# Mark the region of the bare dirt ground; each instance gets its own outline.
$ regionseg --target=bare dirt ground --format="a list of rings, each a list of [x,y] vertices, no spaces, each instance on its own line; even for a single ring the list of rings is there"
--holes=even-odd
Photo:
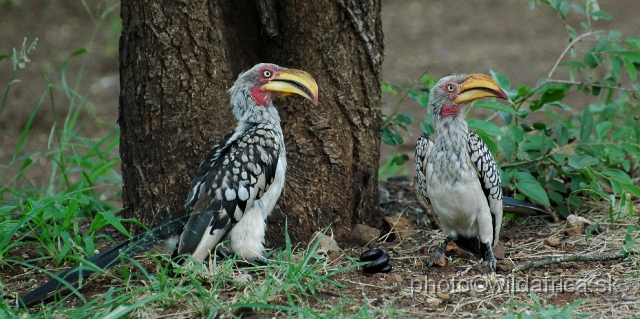
[[[424,268],[425,250],[433,249],[442,239],[442,234],[416,222],[417,234],[410,238],[376,245],[390,252],[394,269],[392,273],[365,276],[358,270],[350,271],[333,279],[350,286],[347,290],[321,292],[328,303],[344,294],[357,299],[365,293],[371,306],[382,308],[390,303],[411,315],[428,316],[434,312],[459,317],[479,316],[512,299],[530,303],[529,290],[534,291],[544,303],[560,306],[588,297],[579,312],[599,317],[629,317],[640,312],[640,287],[637,260],[568,263],[512,273],[513,265],[554,256],[616,253],[621,247],[626,224],[601,223],[602,233],[587,240],[582,236],[564,235],[563,222],[554,223],[543,217],[526,219],[522,222],[504,222],[503,231],[506,255],[494,277],[483,277],[474,260],[454,256],[444,268]],[[430,71],[436,77],[455,72],[487,72],[491,69],[507,75],[515,83],[533,84],[547,73],[566,44],[566,33],[558,19],[548,7],[530,9],[527,1],[503,0],[468,1],[463,0],[420,1],[386,0],[382,12],[385,37],[384,81],[406,84],[406,79],[414,79],[433,63],[438,62]],[[52,0],[44,12],[45,0],[23,1],[0,1],[0,54],[11,54],[13,47],[19,49],[24,37],[31,34],[39,40],[26,68],[18,70],[15,77],[23,81],[12,87],[0,120],[0,165],[10,161],[22,129],[47,87],[46,77],[60,84],[60,66],[75,50],[86,47],[95,26],[97,7],[91,7],[93,20],[79,1]],[[99,119],[108,123],[116,123],[118,95],[117,37],[107,32],[116,16],[114,16],[106,19],[89,51],[80,90],[92,104]],[[625,36],[640,36],[640,0],[617,0],[601,2],[601,9],[614,15],[613,22],[597,21],[596,28],[618,30]],[[420,213],[408,181],[380,185],[389,191],[389,197],[381,205],[380,215],[403,215],[417,222]],[[37,114],[30,142],[23,152],[42,151],[45,147],[54,119],[47,99]],[[45,279],[41,276],[16,270],[2,270],[2,279],[14,292],[23,293],[34,284],[25,282],[25,276]],[[419,128],[415,125],[404,146],[397,150],[383,146],[381,162],[394,152],[412,154]],[[594,221],[602,219],[606,210],[594,203],[590,209],[579,213]],[[57,90],[54,99],[59,118],[65,112],[69,97]],[[0,63],[0,82],[4,86],[11,78],[12,66],[3,59]],[[70,58],[67,78],[74,81],[83,56]],[[419,120],[425,112],[421,107],[408,101],[405,106]],[[88,297],[105,291],[97,283],[83,289]],[[352,248],[344,246],[344,254],[356,257],[367,248]],[[109,129],[92,126],[84,129],[97,137]],[[559,239],[559,246],[553,248],[543,243],[550,235]],[[80,123],[94,122],[93,116],[85,112]],[[384,99],[392,104],[398,98],[385,94]],[[582,97],[575,97],[577,108]],[[336,263],[344,262],[344,258],[337,258]],[[385,105],[383,113],[391,109]]]

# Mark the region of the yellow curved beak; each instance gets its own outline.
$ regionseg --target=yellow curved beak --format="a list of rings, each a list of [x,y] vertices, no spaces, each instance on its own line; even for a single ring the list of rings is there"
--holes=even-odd
[[[262,86],[263,91],[277,92],[282,94],[279,96],[287,96],[293,94],[299,95],[311,101],[314,105],[318,105],[318,87],[315,81],[307,72],[296,69],[288,69],[279,72],[269,82]]]
[[[509,100],[506,94],[491,77],[483,74],[469,74],[460,87],[460,92],[454,101],[458,104],[469,102],[485,97],[494,97]]]

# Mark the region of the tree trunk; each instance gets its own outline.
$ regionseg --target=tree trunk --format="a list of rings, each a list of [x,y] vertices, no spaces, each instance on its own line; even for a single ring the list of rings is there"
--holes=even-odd
[[[227,91],[239,73],[260,62],[271,62],[283,66],[303,69],[315,77],[320,89],[319,106],[315,107],[301,98],[293,97],[276,101],[281,117],[286,141],[288,165],[286,186],[278,205],[268,220],[267,246],[280,246],[284,240],[284,222],[288,219],[289,233],[294,242],[307,241],[314,231],[330,225],[338,238],[346,237],[354,223],[371,223],[377,211],[377,173],[379,150],[381,65],[382,59],[382,31],[380,19],[380,1],[327,0],[323,1],[260,0],[192,1],[140,1],[122,0],[123,29],[120,44],[121,91],[119,113],[125,216],[136,218],[149,227],[165,213],[183,207],[191,179],[198,166],[219,138],[235,127],[236,122],[231,113]]]

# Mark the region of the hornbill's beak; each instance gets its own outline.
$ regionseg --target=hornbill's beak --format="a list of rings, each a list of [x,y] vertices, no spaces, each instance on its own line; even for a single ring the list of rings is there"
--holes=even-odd
[[[506,94],[491,77],[483,74],[469,74],[460,86],[460,92],[455,99],[455,103],[458,104],[469,102],[485,97],[494,97],[509,100]]]
[[[271,80],[262,86],[263,91],[277,92],[282,94],[279,96],[285,96],[293,94],[297,94],[311,101],[314,105],[318,105],[318,87],[315,81],[307,72],[296,69],[286,69],[286,70],[278,72]]]

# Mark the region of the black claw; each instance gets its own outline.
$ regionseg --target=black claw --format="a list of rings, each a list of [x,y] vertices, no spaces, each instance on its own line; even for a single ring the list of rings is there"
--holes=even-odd
[[[482,264],[484,267],[488,267],[490,270],[495,272],[497,264],[497,260],[493,252],[491,245],[491,243],[485,243],[486,248],[487,250],[486,254],[486,258],[483,262]]]
[[[444,253],[447,246],[449,242],[453,239],[451,236],[447,236],[441,245],[432,253],[431,253],[429,258],[427,262],[427,267],[432,267],[434,261],[438,260],[443,257],[444,257]]]
[[[427,267],[429,267],[429,268],[433,266],[434,261],[438,260],[444,256],[444,252],[440,251],[440,249],[437,250],[430,254],[430,256],[427,262]]]
[[[366,274],[372,274],[380,272],[385,273],[392,271],[392,267],[389,262],[390,258],[389,253],[382,249],[373,249],[365,252],[360,256],[360,261],[372,261],[368,264],[363,266],[363,272]]]
[[[266,259],[258,257],[259,258],[254,258],[252,261],[253,264],[257,266],[267,266],[269,263],[270,262]]]
[[[223,260],[232,256],[233,253],[227,249],[223,247],[217,247],[215,251],[218,258],[222,259]]]

